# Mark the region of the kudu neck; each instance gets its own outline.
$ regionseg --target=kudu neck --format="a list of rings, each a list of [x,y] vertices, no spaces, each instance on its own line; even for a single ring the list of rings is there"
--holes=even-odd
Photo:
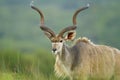
[[[70,54],[70,49],[64,42],[61,53],[59,54],[59,58],[64,61],[66,58],[66,56]]]

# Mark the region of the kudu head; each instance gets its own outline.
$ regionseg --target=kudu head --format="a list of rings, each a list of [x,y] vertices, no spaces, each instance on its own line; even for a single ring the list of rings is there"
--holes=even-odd
[[[51,41],[52,43],[52,52],[55,54],[60,53],[62,50],[63,44],[65,41],[69,41],[74,39],[76,35],[76,32],[75,31],[77,27],[76,24],[77,24],[76,19],[77,16],[79,12],[80,12],[88,8],[90,6],[88,5],[79,9],[74,13],[73,18],[73,25],[71,26],[69,26],[61,30],[59,34],[56,35],[54,32],[55,31],[53,31],[49,28],[45,26],[44,21],[44,16],[42,12],[42,11],[35,7],[36,6],[31,5],[31,8],[35,10],[39,13],[41,18],[40,19],[40,24],[41,22],[40,28]],[[66,36],[63,35],[66,33]]]

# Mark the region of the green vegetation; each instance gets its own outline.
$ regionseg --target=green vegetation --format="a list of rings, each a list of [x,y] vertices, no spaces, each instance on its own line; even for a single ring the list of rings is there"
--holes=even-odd
[[[25,54],[22,52],[14,50],[10,50],[4,51],[6,50],[1,50],[0,57],[0,80],[59,80],[54,76],[54,72],[53,68],[54,64],[52,63],[54,63],[54,59],[48,52],[40,51],[36,51],[34,54],[32,53]]]
[[[39,29],[39,14],[33,10],[29,7],[30,1],[28,0],[0,0],[0,80],[61,80],[56,77],[54,73],[54,56],[52,56],[50,47],[51,47],[50,41],[45,37],[44,36],[43,32]],[[48,27],[52,28],[56,33],[60,31],[60,29],[68,26],[72,25],[72,16],[75,10],[79,8],[80,7],[84,6],[88,3],[90,3],[91,7],[85,11],[81,12],[77,19],[78,24],[77,33],[77,37],[85,36],[91,39],[94,43],[103,44],[104,44],[115,47],[119,49],[120,49],[120,35],[119,37],[120,31],[120,9],[119,11],[120,5],[119,6],[120,0],[71,0],[67,1],[63,0],[35,0],[34,4],[42,10],[45,16],[45,22]]]

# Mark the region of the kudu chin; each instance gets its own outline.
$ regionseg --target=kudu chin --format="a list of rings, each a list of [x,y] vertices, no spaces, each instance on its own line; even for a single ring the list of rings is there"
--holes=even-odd
[[[36,6],[31,5],[31,8],[38,12],[40,16],[40,24],[41,22],[40,28],[50,40],[52,43],[52,50],[53,54],[55,54],[56,59],[54,68],[55,68],[56,75],[60,77],[68,77],[72,80],[86,80],[90,79],[103,80],[111,80],[111,78],[114,78],[114,80],[120,80],[120,50],[117,49],[109,46],[103,45],[98,45],[93,43],[88,39],[83,37],[83,38],[76,39],[73,46],[68,46],[64,43],[67,41],[71,41],[74,40],[76,35],[76,31],[75,31],[77,27],[76,16],[77,18],[78,13],[88,8],[90,6],[88,5],[79,9],[74,13],[73,18],[73,25],[71,26],[69,26],[61,30],[59,34],[57,36],[51,29],[46,26],[45,27],[44,20],[44,16],[42,12],[42,11],[35,7]],[[65,37],[64,34],[66,33],[67,33]]]

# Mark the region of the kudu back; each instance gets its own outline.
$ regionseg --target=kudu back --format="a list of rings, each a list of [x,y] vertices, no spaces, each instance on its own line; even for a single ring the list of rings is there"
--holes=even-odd
[[[98,45],[93,43],[88,39],[84,37],[82,38],[76,39],[72,46],[68,46],[64,43],[67,41],[72,41],[74,40],[76,35],[76,31],[75,31],[77,27],[76,16],[77,18],[78,13],[88,8],[90,6],[88,5],[79,9],[74,13],[73,18],[73,25],[71,26],[69,26],[60,31],[60,33],[56,35],[51,29],[46,26],[45,27],[44,20],[44,16],[42,12],[42,11],[35,7],[36,6],[31,5],[31,8],[35,10],[39,13],[41,18],[40,19],[40,24],[41,22],[40,28],[50,40],[52,43],[52,51],[55,56],[56,59],[54,68],[55,68],[56,75],[59,77],[68,77],[72,80],[89,80],[87,79],[96,80],[108,80],[112,79],[116,80],[120,80],[120,50],[117,49],[109,46],[103,45]],[[67,33],[66,34],[66,35],[63,34]]]

